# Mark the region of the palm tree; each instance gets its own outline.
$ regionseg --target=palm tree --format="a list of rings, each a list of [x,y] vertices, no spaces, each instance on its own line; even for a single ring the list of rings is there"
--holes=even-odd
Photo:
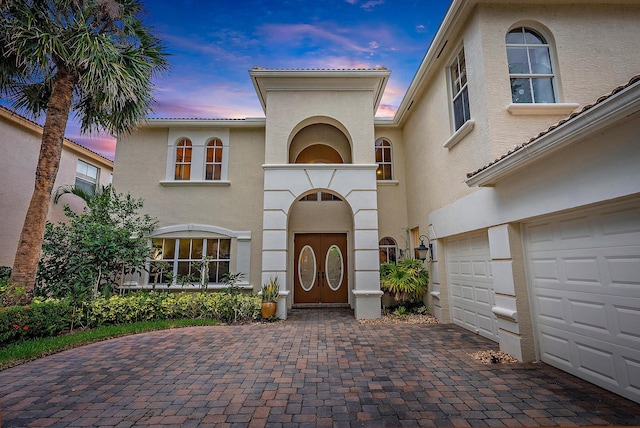
[[[142,7],[140,0],[0,0],[0,94],[10,100],[14,109],[31,113],[35,117],[45,113],[45,119],[33,193],[21,233],[5,304],[25,304],[31,302],[52,187],[58,171],[66,126],[70,113],[75,114],[80,119],[82,132],[105,130],[114,135],[128,132],[151,111],[153,85],[152,78],[156,73],[167,69],[166,53],[161,43],[144,24],[141,17]]]
[[[96,185],[94,191],[90,192],[84,187],[76,185],[67,185],[59,186],[56,190],[54,194],[54,204],[58,204],[60,198],[64,195],[69,194],[77,196],[85,202],[88,202],[98,195],[111,190],[111,186],[110,184],[106,186],[102,185]]]

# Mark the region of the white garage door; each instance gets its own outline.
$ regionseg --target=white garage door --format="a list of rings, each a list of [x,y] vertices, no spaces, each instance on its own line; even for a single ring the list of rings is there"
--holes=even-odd
[[[540,357],[543,361],[630,399],[640,402],[640,200],[632,204],[616,205],[525,225],[525,245],[527,256],[527,268],[532,298],[532,307]]]
[[[498,333],[497,320],[491,309],[494,304],[493,280],[490,267],[490,257],[487,233],[483,232],[460,236],[446,241],[446,255],[448,282],[450,291],[450,301],[452,317],[454,323],[495,341],[498,341]]]

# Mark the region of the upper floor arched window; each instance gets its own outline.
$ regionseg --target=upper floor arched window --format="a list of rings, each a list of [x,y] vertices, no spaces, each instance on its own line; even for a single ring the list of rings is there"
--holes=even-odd
[[[176,146],[175,169],[175,180],[190,180],[191,170],[192,148],[192,144],[190,140],[186,138],[180,140]]]
[[[518,27],[508,32],[506,36],[506,43],[512,98],[513,103],[556,103],[555,88],[555,76],[552,62],[550,45],[545,37],[537,31],[526,27]]]
[[[208,142],[206,147],[205,168],[205,180],[221,180],[223,160],[223,144],[221,140],[216,137]]]
[[[375,158],[378,165],[376,176],[377,180],[393,180],[393,169],[392,146],[390,142],[386,139],[382,138],[376,141],[375,146]]]

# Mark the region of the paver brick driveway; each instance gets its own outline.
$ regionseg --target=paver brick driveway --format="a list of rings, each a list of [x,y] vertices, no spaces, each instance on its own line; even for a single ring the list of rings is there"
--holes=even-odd
[[[640,425],[640,406],[544,364],[483,365],[466,354],[480,350],[496,349],[496,344],[453,325],[375,325],[358,323],[349,310],[293,310],[285,323],[185,328],[124,337],[77,348],[11,368],[0,372],[0,405],[3,411],[2,427],[29,426],[156,426],[328,426],[343,427],[366,426],[467,426]]]

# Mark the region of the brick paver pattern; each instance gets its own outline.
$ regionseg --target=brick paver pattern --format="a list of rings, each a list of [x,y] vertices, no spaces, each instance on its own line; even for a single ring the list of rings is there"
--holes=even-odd
[[[497,344],[454,325],[386,325],[360,324],[349,310],[292,310],[286,322],[185,328],[134,335],[80,347],[0,371],[0,407],[2,411],[2,427],[75,427],[80,426],[153,427],[174,426],[285,427],[323,426],[344,427],[415,426],[535,426],[640,425],[639,405],[544,364],[504,364],[484,365],[467,355],[478,350],[497,349]]]

